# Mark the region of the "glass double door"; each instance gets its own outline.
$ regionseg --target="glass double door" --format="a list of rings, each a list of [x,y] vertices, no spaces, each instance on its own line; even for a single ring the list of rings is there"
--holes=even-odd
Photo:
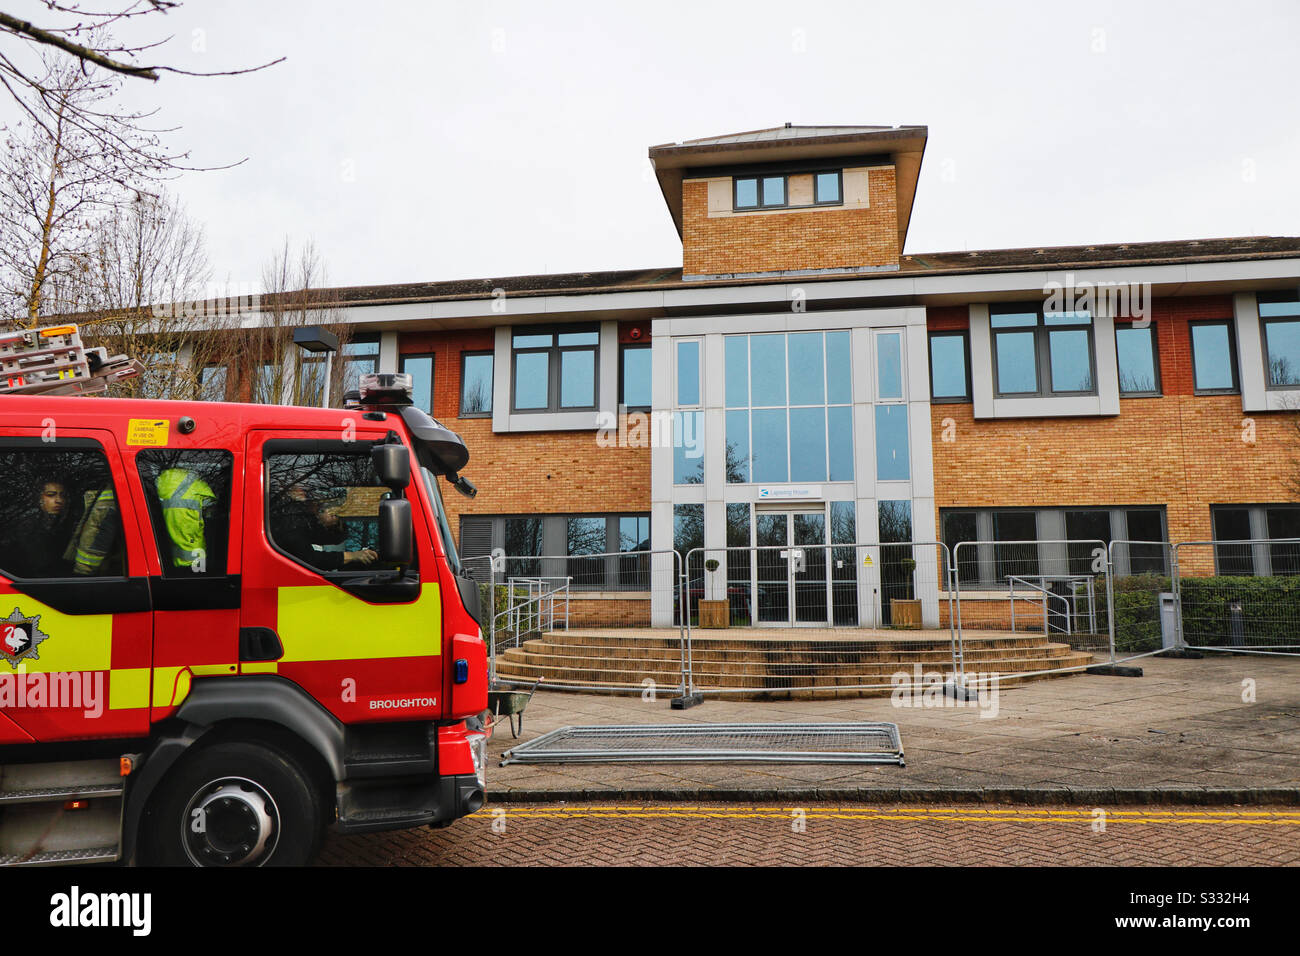
[[[756,512],[755,517],[755,595],[756,623],[760,625],[802,625],[825,626],[829,623],[828,552],[827,523],[824,511],[814,512]]]

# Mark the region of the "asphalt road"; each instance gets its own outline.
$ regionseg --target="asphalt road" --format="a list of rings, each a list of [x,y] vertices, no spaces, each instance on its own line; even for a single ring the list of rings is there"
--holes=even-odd
[[[802,807],[718,805],[514,804],[487,808],[446,828],[329,838],[318,863],[335,866],[862,866],[958,865],[1051,866],[1062,865],[1163,866],[1300,865],[1300,809],[1277,807],[1033,807],[1001,805],[856,806],[812,804]]]

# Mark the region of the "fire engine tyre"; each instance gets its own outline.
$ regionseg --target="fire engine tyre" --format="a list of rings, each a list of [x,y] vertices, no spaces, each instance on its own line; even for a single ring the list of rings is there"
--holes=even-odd
[[[232,741],[210,745],[186,757],[154,796],[142,822],[141,863],[157,866],[300,866],[308,864],[316,854],[324,831],[320,797],[307,776],[289,756],[260,744]]]

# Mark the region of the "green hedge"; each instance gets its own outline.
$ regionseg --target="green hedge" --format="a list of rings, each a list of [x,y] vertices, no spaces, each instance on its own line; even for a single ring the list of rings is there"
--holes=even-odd
[[[1184,637],[1187,644],[1194,646],[1228,646],[1234,642],[1230,627],[1230,603],[1241,603],[1242,641],[1243,645],[1300,645],[1300,577],[1263,577],[1221,576],[1217,577],[1182,579],[1181,583]]]
[[[1300,644],[1300,577],[1267,577],[1217,576],[1181,579],[1184,640],[1189,646],[1226,646],[1232,644],[1229,604],[1241,601],[1244,645]],[[1114,586],[1116,613],[1116,651],[1133,653],[1160,649],[1162,640],[1159,612],[1159,594],[1172,591],[1171,578],[1152,574],[1144,574],[1115,579]],[[1105,621],[1106,597],[1104,578],[1099,578],[1096,585],[1099,613]]]

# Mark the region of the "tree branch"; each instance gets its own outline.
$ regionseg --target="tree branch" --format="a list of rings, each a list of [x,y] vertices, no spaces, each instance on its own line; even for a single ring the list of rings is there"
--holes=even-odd
[[[105,69],[125,75],[155,81],[159,78],[155,68],[135,66],[117,61],[105,56],[90,48],[73,42],[4,13],[0,11],[0,28],[14,34],[25,36],[41,44],[52,46],[85,61],[98,65]]]

